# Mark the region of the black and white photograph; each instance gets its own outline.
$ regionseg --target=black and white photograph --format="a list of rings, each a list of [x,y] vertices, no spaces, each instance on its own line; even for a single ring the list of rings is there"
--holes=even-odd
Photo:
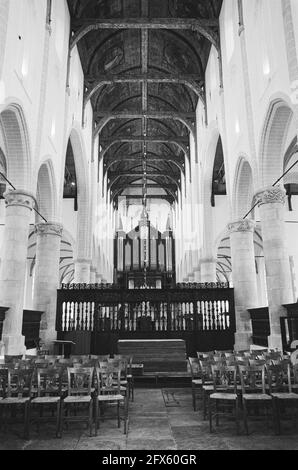
[[[217,461],[222,465],[227,451],[295,451],[298,447],[298,0],[0,0],[0,451],[46,451],[51,463],[58,465],[64,454],[69,466],[80,462],[84,464],[127,467],[184,465],[205,467]],[[19,460],[32,464],[27,452]]]

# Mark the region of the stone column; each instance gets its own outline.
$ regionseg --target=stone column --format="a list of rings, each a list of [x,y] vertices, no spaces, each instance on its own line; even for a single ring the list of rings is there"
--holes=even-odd
[[[230,237],[232,264],[232,272],[235,300],[236,331],[235,336],[235,350],[243,350],[248,349],[252,343],[252,332],[250,315],[247,309],[257,307],[257,284],[255,264],[254,245],[254,238],[255,222],[248,219],[243,219],[228,225]]]
[[[102,280],[101,274],[97,272],[96,271],[96,275],[95,280],[97,284],[101,284]]]
[[[89,284],[90,282],[90,275],[91,259],[90,259],[79,258],[74,261],[75,266],[74,283],[84,283]]]
[[[63,228],[61,224],[48,222],[50,223],[40,223],[35,226],[36,236],[36,260],[33,295],[33,303],[34,309],[45,312],[42,316],[40,331],[40,337],[46,349],[53,349],[52,341],[56,339],[57,335],[55,328],[56,314],[56,309],[57,289],[59,285],[59,274],[60,246]]]
[[[286,239],[284,217],[284,206],[286,198],[286,193],[284,189],[279,186],[266,188],[257,192],[255,198],[259,205],[259,209],[262,229],[263,247],[266,270],[267,288],[269,311],[271,334],[269,337],[269,348],[275,348],[282,349],[280,321],[280,316],[285,316],[286,312],[282,304],[293,303],[293,297],[289,259],[286,247]]]
[[[209,282],[217,282],[216,273],[216,259],[210,258],[208,259],[202,259],[201,262],[201,268],[200,266],[201,274],[201,281],[202,283]]]
[[[31,212],[35,201],[34,196],[26,191],[22,190],[9,191],[4,194],[6,207],[4,235],[3,236],[2,257],[0,277],[0,297],[1,305],[9,308],[4,322],[2,339],[5,346],[5,354],[13,355],[22,354],[25,352],[24,336],[22,336],[23,307],[28,245],[29,228]]]

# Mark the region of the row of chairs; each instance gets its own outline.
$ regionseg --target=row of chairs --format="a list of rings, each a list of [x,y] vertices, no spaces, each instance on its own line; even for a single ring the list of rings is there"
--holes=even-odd
[[[120,427],[121,418],[124,422],[124,433],[127,433],[128,417],[128,393],[126,388],[121,385],[121,368],[110,363],[103,367],[67,367],[67,385],[64,384],[61,370],[54,367],[31,369],[17,369],[9,367],[0,371],[0,424],[6,428],[9,422],[16,423],[16,412],[20,407],[22,411],[24,430],[24,438],[29,438],[30,432],[30,424],[36,421],[38,425],[43,420],[50,421],[56,410],[56,437],[61,437],[65,424],[75,421],[84,421],[88,426],[91,437],[93,425],[95,425],[95,435],[98,432],[100,417],[105,415],[105,411],[108,405],[116,406],[118,427]],[[45,416],[43,410],[49,411],[52,416]],[[34,414],[36,407],[40,413]],[[37,382],[34,387],[34,378]]]
[[[121,375],[122,385],[127,386],[128,388],[128,394],[132,401],[134,400],[134,377],[132,373],[132,363],[133,359],[132,356],[118,355],[111,357],[108,355],[74,355],[67,358],[57,355],[45,355],[43,356],[40,355],[36,356],[25,356],[23,359],[22,356],[6,356],[2,364],[0,362],[0,369],[9,367],[21,369],[42,368],[53,367],[60,368],[64,373],[65,380],[67,381],[66,367],[99,367],[105,363],[109,363],[121,368]]]
[[[244,364],[240,362],[228,365],[224,363],[217,363],[213,361],[194,358],[189,358],[190,367],[192,376],[192,386],[193,408],[197,411],[196,397],[202,398],[203,418],[206,419],[208,413],[209,417],[210,432],[212,432],[212,418],[216,416],[216,422],[218,426],[219,404],[224,403],[233,404],[236,422],[237,432],[239,432],[239,412],[242,411],[245,430],[248,435],[248,414],[250,403],[255,406],[264,405],[265,410],[271,407],[275,425],[276,433],[281,433],[281,402],[284,409],[286,405],[298,405],[298,380],[298,365],[294,365],[289,361],[281,361],[277,364],[272,363],[264,364]]]

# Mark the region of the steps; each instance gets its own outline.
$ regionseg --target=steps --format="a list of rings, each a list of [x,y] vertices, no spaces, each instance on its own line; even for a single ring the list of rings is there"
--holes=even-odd
[[[139,340],[118,340],[118,354],[133,356],[133,363],[142,363],[144,366],[144,373],[153,372],[187,372],[186,348],[185,341],[180,339],[175,339],[165,340],[161,339],[153,340],[137,339]]]

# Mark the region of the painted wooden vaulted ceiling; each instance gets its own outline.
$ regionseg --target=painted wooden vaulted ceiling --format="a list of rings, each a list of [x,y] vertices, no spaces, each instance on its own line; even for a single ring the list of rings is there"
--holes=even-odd
[[[116,202],[119,196],[126,194],[129,188],[132,200],[142,194],[145,169],[149,197],[161,197],[172,203],[176,198],[181,182],[181,174],[185,169],[185,159],[189,157],[189,133],[196,133],[195,112],[198,100],[205,102],[205,71],[211,46],[219,47],[219,32],[218,21],[222,0],[68,0],[72,23],[71,49],[77,44],[85,76],[85,106],[90,100],[94,111],[94,133],[99,136],[100,148],[99,159],[103,159],[104,169],[107,176],[112,199]]]

